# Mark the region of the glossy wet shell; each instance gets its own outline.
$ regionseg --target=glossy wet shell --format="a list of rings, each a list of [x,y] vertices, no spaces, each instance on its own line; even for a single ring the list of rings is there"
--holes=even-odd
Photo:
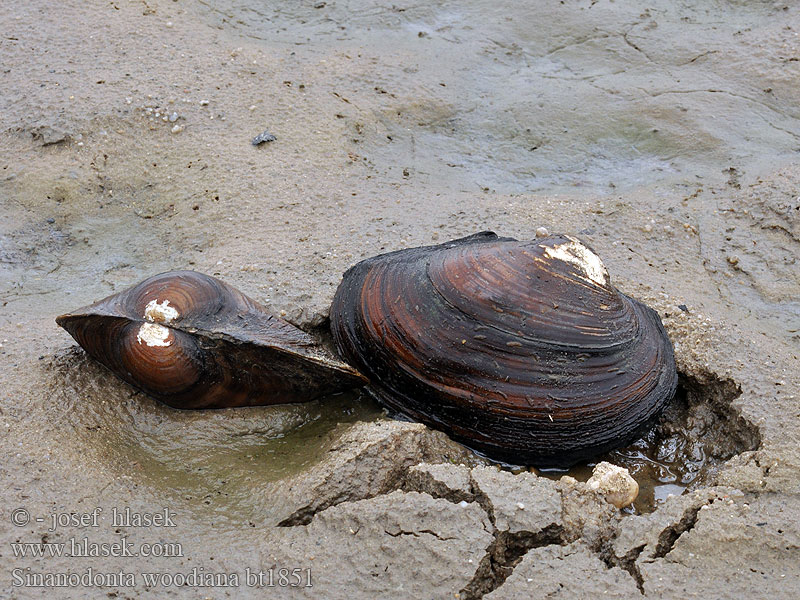
[[[605,268],[595,254],[577,239],[558,236],[526,243],[485,233],[437,246],[404,250],[365,260],[346,272],[330,309],[332,330],[339,354],[370,379],[370,390],[390,409],[442,431],[493,458],[513,463],[546,467],[567,466],[629,442],[655,419],[675,392],[677,377],[672,348],[656,312],[612,287]]]
[[[215,408],[305,401],[363,383],[363,378],[347,365],[324,354],[314,340],[304,332],[267,312],[263,307],[234,288],[213,277],[191,271],[175,271],[154,276],[129,289],[88,306],[57,318],[57,322],[93,357],[130,384],[174,407],[183,408]]]

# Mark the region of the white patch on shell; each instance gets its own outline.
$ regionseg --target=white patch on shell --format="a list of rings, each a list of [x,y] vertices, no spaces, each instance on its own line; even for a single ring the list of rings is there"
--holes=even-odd
[[[545,256],[574,264],[582,271],[589,280],[599,285],[607,285],[609,281],[609,276],[607,271],[600,258],[575,238],[567,237],[570,241],[550,247],[551,246],[543,246]]]
[[[169,306],[169,300],[165,300],[161,303],[156,299],[149,301],[145,308],[144,318],[149,321],[155,323],[162,323],[169,324],[180,315],[174,307]]]
[[[171,345],[171,341],[168,338],[170,334],[170,329],[159,324],[147,322],[141,325],[137,334],[137,341],[140,345],[143,341],[147,346],[154,347],[167,347]]]

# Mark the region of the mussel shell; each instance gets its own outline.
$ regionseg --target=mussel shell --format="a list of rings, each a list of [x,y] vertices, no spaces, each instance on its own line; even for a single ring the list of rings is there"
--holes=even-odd
[[[512,463],[563,468],[629,442],[656,418],[675,392],[677,376],[672,347],[656,312],[613,288],[604,265],[590,249],[574,238],[559,236],[533,241],[518,241],[486,232],[441,245],[403,250],[368,259],[351,268],[344,276],[331,307],[331,326],[338,353],[370,379],[369,390],[390,409],[441,431],[492,458]]]
[[[265,308],[236,289],[213,277],[192,271],[174,271],[150,277],[133,287],[56,319],[89,354],[124,380],[159,400],[178,408],[213,408],[307,401],[319,396],[363,384],[363,378],[349,366],[325,354],[308,334],[267,312]]]

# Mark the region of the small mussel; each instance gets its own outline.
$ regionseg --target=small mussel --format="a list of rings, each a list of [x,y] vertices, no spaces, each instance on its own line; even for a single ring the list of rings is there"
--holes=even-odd
[[[672,346],[656,312],[615,289],[602,262],[594,252],[574,237],[555,236],[533,241],[518,241],[486,232],[440,245],[396,251],[362,261],[345,274],[331,307],[331,328],[339,354],[369,378],[369,389],[388,409],[439,430],[492,458],[512,463],[551,467],[565,467],[630,442],[659,415],[676,390],[677,375]]]
[[[363,383],[363,377],[346,364],[326,355],[309,335],[290,324],[268,313],[261,305],[218,279],[194,271],[176,271],[153,276],[133,287],[93,304],[57,318],[57,323],[71,334],[87,353],[124,380],[152,396],[175,408],[215,408],[305,401]]]

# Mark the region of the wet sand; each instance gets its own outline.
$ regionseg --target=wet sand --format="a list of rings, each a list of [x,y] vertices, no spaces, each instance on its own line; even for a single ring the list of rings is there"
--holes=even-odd
[[[782,3],[568,2],[544,8],[481,2],[407,7],[360,2],[252,3],[148,0],[144,2],[4,2],[0,9],[0,207],[0,425],[4,453],[0,549],[3,597],[53,597],[47,589],[14,585],[13,568],[36,573],[128,570],[137,576],[134,586],[63,588],[58,597],[278,597],[283,588],[147,586],[140,573],[237,572],[286,567],[312,570],[314,587],[293,590],[312,598],[391,597],[422,590],[434,597],[515,597],[533,573],[543,590],[560,575],[543,567],[550,561],[586,561],[597,574],[575,584],[577,597],[618,582],[620,592],[662,597],[737,597],[745,593],[794,598],[800,588],[798,523],[800,482],[800,166],[800,11]],[[321,328],[342,273],[354,262],[380,252],[447,240],[485,229],[529,239],[539,227],[582,237],[600,254],[618,288],[658,309],[675,347],[678,365],[691,400],[674,422],[691,431],[687,448],[699,439],[714,464],[685,496],[664,501],[652,515],[604,516],[599,532],[510,534],[485,515],[501,512],[487,482],[479,495],[438,492],[408,474],[417,462],[480,463],[466,451],[414,426],[386,422],[374,402],[356,393],[298,406],[190,413],[169,409],[118,381],[84,355],[53,318],[161,271],[186,267],[218,276],[305,329]],[[15,558],[11,542],[118,542],[121,536],[138,545],[180,542],[182,557]],[[113,508],[150,512],[167,507],[177,515],[175,528],[113,527],[109,517]],[[88,513],[103,506],[105,519],[96,527],[49,528],[49,514]],[[34,520],[21,526],[8,525],[16,508],[24,508]],[[278,139],[255,147],[249,140],[267,129]],[[421,562],[412,569],[389,569],[400,559]],[[542,487],[525,505],[553,491]]]

